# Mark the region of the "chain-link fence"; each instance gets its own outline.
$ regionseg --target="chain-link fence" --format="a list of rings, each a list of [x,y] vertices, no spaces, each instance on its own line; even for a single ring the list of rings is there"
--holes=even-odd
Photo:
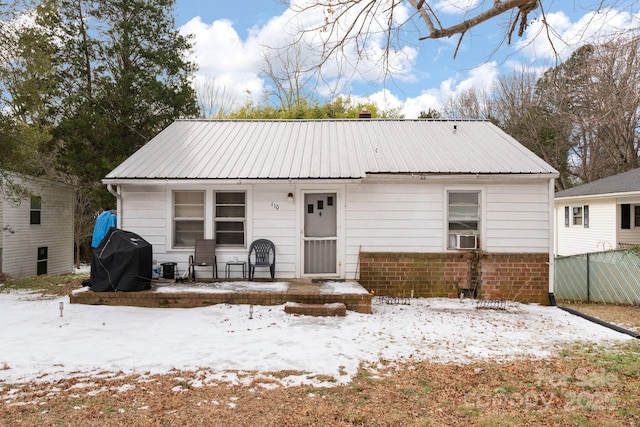
[[[555,298],[560,301],[609,303],[620,304],[640,304],[640,256],[633,250],[612,250],[608,251],[556,258],[555,263],[555,283],[554,290]]]

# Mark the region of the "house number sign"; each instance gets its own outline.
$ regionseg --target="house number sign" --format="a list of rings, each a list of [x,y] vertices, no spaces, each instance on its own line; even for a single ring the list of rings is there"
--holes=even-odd
[[[279,210],[279,204],[275,203],[276,202],[271,202],[271,207],[276,210]]]

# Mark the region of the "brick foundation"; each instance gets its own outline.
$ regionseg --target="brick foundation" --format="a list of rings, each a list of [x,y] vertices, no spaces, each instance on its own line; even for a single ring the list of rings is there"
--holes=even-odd
[[[516,253],[487,253],[471,251],[452,253],[398,253],[366,252],[360,253],[360,284],[367,289],[375,291],[376,295],[410,297],[412,293],[416,297],[457,297],[461,291],[471,296],[475,291],[478,298],[504,299],[528,303],[549,304],[548,288],[549,278],[548,254]]]
[[[324,304],[309,304],[287,303],[284,308],[286,313],[291,314],[314,316],[339,316],[343,317],[346,316],[346,307],[344,303]]]

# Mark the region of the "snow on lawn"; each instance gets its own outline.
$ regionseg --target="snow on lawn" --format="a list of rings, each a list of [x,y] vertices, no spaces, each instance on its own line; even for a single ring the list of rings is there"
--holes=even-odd
[[[281,306],[218,305],[201,308],[180,309],[97,306],[69,304],[69,297],[45,300],[26,293],[1,293],[0,298],[0,382],[46,381],[68,376],[97,375],[106,371],[143,374],[166,373],[174,369],[206,371],[211,378],[238,381],[238,372],[255,371],[263,373],[290,369],[301,373],[280,379],[283,384],[328,385],[317,378],[335,377],[335,384],[348,382],[362,362],[397,361],[405,359],[463,363],[480,359],[505,360],[521,357],[542,358],[569,342],[578,341],[605,343],[621,342],[632,338],[567,313],[557,308],[509,303],[507,310],[478,310],[473,300],[439,299],[412,299],[410,305],[388,305],[376,296],[371,315],[348,312],[346,317],[315,317],[288,315]],[[64,305],[61,318],[60,302]]]

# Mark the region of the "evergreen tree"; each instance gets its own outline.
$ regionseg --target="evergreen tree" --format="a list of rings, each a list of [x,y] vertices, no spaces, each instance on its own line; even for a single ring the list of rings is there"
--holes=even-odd
[[[60,118],[53,133],[62,164],[67,171],[79,177],[80,184],[92,189],[110,171],[178,117],[194,117],[198,115],[195,94],[189,82],[195,66],[186,59],[191,47],[189,40],[176,31],[173,16],[174,0],[45,0],[38,9],[39,23],[48,29],[51,37],[58,37],[57,59],[62,77],[61,88],[64,94],[61,104]],[[112,199],[101,189],[102,196],[96,205],[105,208],[112,204]]]

